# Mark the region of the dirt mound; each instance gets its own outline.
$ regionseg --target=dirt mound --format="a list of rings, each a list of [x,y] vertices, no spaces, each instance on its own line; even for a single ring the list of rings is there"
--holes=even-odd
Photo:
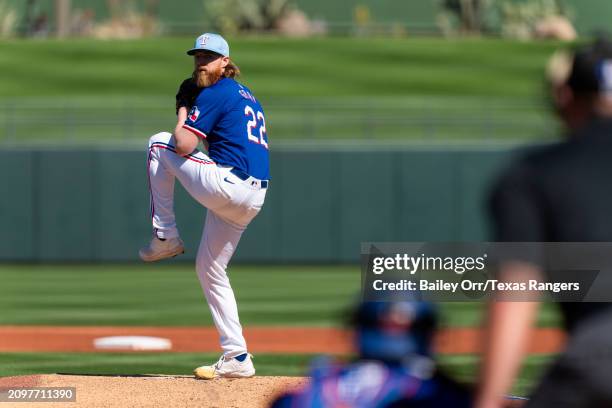
[[[0,388],[37,386],[38,387],[76,387],[76,402],[53,403],[45,402],[45,407],[54,407],[67,406],[71,408],[142,407],[216,407],[220,408],[241,407],[267,407],[272,399],[280,393],[304,385],[308,379],[301,377],[256,377],[248,379],[231,379],[199,380],[186,376],[165,376],[161,375],[139,376],[94,376],[66,375],[38,375],[0,378]]]

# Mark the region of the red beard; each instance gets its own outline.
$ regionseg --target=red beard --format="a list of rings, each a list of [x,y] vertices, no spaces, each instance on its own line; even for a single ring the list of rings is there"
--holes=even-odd
[[[222,74],[222,70],[221,66],[218,70],[214,71],[208,70],[209,71],[201,70],[196,71],[196,78],[197,86],[202,88],[212,86],[221,78]]]

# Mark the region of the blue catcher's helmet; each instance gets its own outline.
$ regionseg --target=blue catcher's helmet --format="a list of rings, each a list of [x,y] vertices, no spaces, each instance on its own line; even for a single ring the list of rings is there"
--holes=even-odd
[[[401,363],[416,356],[432,356],[431,343],[436,324],[435,308],[430,303],[419,301],[398,301],[396,302],[363,302],[357,308],[351,321],[355,328],[356,345],[361,358]]]

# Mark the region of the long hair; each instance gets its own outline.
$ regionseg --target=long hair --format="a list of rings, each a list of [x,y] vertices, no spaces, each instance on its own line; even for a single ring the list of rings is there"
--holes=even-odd
[[[225,68],[223,75],[225,77],[234,78],[239,76],[241,72],[240,71],[239,67],[230,59],[228,64]]]

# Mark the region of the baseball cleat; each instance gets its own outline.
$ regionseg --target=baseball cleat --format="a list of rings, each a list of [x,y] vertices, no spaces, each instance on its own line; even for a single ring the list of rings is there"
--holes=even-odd
[[[241,362],[234,358],[226,358],[224,355],[213,365],[197,367],[194,371],[195,377],[199,379],[230,378],[248,378],[255,375],[255,369],[252,360],[252,355],[247,353],[245,360]]]
[[[184,253],[184,245],[182,240],[178,237],[161,240],[158,237],[154,236],[148,246],[147,246],[139,250],[139,255],[142,260],[146,262],[152,262],[168,258],[174,257],[180,254]]]

